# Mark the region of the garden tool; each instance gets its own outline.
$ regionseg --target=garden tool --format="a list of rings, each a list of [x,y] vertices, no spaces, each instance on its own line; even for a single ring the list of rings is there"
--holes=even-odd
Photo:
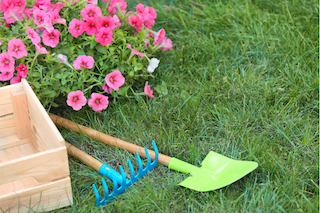
[[[137,152],[136,155],[139,167],[138,171],[136,175],[134,169],[130,160],[128,158],[128,162],[130,170],[130,180],[127,179],[122,166],[119,166],[121,173],[120,174],[112,168],[79,149],[67,142],[65,142],[67,149],[68,153],[92,168],[97,171],[102,175],[107,177],[113,181],[113,190],[111,194],[109,194],[108,187],[104,178],[102,178],[102,184],[105,192],[104,197],[101,201],[100,196],[96,187],[93,183],[93,188],[95,195],[95,206],[102,206],[106,204],[115,198],[115,196],[119,195],[145,175],[150,171],[155,168],[158,162],[158,150],[154,141],[153,145],[155,152],[155,157],[153,162],[151,163],[150,155],[145,147],[145,154],[147,158],[147,164],[144,169],[140,156]]]
[[[172,169],[192,175],[183,181],[178,185],[197,191],[209,191],[218,189],[226,186],[240,179],[258,167],[258,163],[251,161],[246,161],[234,160],[212,151],[210,151],[203,161],[201,167],[197,167],[176,158],[167,156],[163,154],[159,154],[159,163]],[[75,123],[71,121],[55,115],[51,114],[49,115],[55,124],[78,133],[83,133],[94,139],[99,140],[104,143],[126,150],[132,153],[139,153],[141,156],[146,157],[141,147],[114,137],[108,135],[98,131]],[[155,158],[155,153],[148,149],[151,159]]]

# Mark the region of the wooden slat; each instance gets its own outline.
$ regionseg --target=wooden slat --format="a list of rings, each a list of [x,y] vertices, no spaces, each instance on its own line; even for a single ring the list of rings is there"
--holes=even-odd
[[[32,155],[36,153],[33,147],[30,143],[27,143],[23,144],[5,149],[4,148],[0,154],[0,162],[2,163],[4,162],[13,160]],[[0,170],[2,173],[1,168],[1,163],[0,166]]]
[[[1,128],[0,130],[0,134],[1,138],[6,137],[12,135],[16,133],[16,131],[15,127],[9,127],[5,128]]]
[[[26,189],[19,190],[12,192],[8,194],[0,194],[0,208],[5,212],[15,213],[17,212],[21,213],[34,212],[49,212],[49,211],[67,206],[72,205],[73,201],[70,179],[68,176],[64,178],[56,181]]]
[[[39,129],[39,131],[43,136],[47,144],[49,142],[51,147],[58,147],[65,146],[64,144],[64,140],[59,131],[50,118],[48,114],[43,107],[33,91],[25,79],[22,79],[22,85],[26,93],[28,102],[29,112],[30,119],[34,120],[34,122],[38,125]]]
[[[45,138],[40,130],[38,126],[35,122],[33,118],[32,117],[30,121],[31,129],[31,138],[34,146],[37,151],[40,152],[50,150],[58,147],[56,143],[47,143]]]
[[[19,137],[15,134],[13,135],[11,135],[6,137],[0,138],[0,150],[6,149],[9,148],[20,145],[25,144],[30,142],[29,139],[19,139]]]
[[[10,194],[19,191],[32,188],[33,187],[40,185],[40,183],[33,177],[29,177],[27,178],[26,178],[14,181],[4,184],[0,185],[1,196],[3,196],[6,194]]]
[[[21,88],[17,88],[11,90],[12,99],[14,111],[14,116],[16,131],[16,133],[20,139],[24,139],[28,138],[31,142],[31,134],[28,107],[27,99],[25,91]]]
[[[11,97],[10,93],[6,90],[5,92],[0,93],[0,105],[4,105],[12,103],[11,98]]]
[[[66,146],[55,149],[35,154],[13,160],[7,161],[0,164],[0,184],[3,184],[17,180],[32,176],[36,178],[40,183],[56,180],[64,177],[69,176],[69,169]]]
[[[11,103],[6,104],[0,105],[0,116],[3,116],[8,114],[13,113],[13,104]]]
[[[2,116],[0,118],[0,129],[4,128],[13,127],[15,126],[14,119],[14,117],[12,113],[4,116]],[[0,139],[2,138],[0,134]]]
[[[0,87],[0,116],[6,115],[11,113],[13,112],[13,108],[10,91],[11,89],[15,89],[23,86],[22,85],[21,83],[17,83],[19,84],[15,84],[3,87]]]

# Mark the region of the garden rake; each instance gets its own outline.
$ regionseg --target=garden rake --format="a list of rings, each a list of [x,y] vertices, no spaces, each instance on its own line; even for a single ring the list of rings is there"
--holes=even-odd
[[[159,154],[159,163],[168,167],[171,169],[192,175],[178,185],[197,191],[209,191],[218,189],[226,186],[240,179],[258,167],[258,163],[251,161],[246,161],[234,160],[212,151],[210,151],[203,161],[201,167],[197,167],[181,160],[161,154]],[[113,137],[93,129],[80,125],[61,117],[51,114],[49,115],[55,124],[78,133],[83,133],[94,139],[99,140],[104,143],[126,150],[132,153],[139,153],[142,157],[147,157],[143,151],[143,147],[138,146]],[[152,159],[156,157],[156,153],[151,150],[148,151]]]
[[[147,164],[145,168],[144,168],[140,157],[138,153],[136,153],[136,157],[138,162],[139,167],[138,171],[136,175],[134,169],[130,160],[128,158],[128,163],[130,170],[130,179],[128,180],[123,169],[121,165],[119,167],[121,174],[120,174],[108,165],[103,163],[86,153],[67,142],[65,142],[67,149],[68,153],[84,163],[89,166],[95,170],[100,174],[112,180],[113,184],[113,191],[109,195],[109,190],[104,178],[102,178],[102,184],[105,192],[104,196],[102,200],[100,200],[100,196],[95,184],[92,184],[95,195],[95,205],[99,207],[104,205],[108,203],[114,199],[114,198],[122,193],[133,184],[150,171],[155,168],[158,162],[158,150],[154,141],[153,144],[154,150],[156,154],[153,162],[151,163],[150,155],[149,154],[147,148],[145,148],[145,154],[147,157]]]

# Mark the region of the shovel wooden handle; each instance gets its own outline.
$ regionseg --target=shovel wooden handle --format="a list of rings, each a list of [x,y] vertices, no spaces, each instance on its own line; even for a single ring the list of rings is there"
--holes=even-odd
[[[99,171],[100,167],[104,164],[103,163],[86,153],[76,147],[65,141],[65,143],[67,148],[67,152],[74,157],[79,160],[86,164],[88,166],[92,168],[97,171]],[[108,169],[107,167],[106,169]]]
[[[140,146],[130,143],[114,137],[110,136],[106,134],[90,128],[75,123],[69,120],[56,115],[50,113],[50,116],[53,122],[57,125],[75,132],[79,133],[83,133],[94,139],[98,140],[104,143],[127,151],[134,154],[137,153],[141,156],[145,158],[146,158],[146,156],[144,148]],[[158,162],[164,166],[168,166],[171,159],[171,157],[161,154],[159,154],[158,158]],[[155,156],[155,152],[152,150],[148,150],[151,159],[154,160]]]

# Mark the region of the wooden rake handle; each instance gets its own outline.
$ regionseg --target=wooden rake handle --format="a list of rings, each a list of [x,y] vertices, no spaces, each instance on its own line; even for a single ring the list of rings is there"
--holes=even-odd
[[[77,133],[83,133],[94,139],[98,140],[104,143],[127,151],[134,154],[137,153],[141,156],[145,158],[146,158],[146,156],[144,148],[140,146],[119,139],[98,131],[75,123],[69,120],[56,115],[50,113],[50,116],[53,122],[57,125]],[[171,159],[171,157],[164,155],[159,153],[158,160],[159,158],[159,163],[165,166],[168,166]],[[148,150],[151,159],[154,160],[155,156],[155,152],[152,150]]]
[[[97,171],[99,171],[100,167],[104,164],[95,158],[84,152],[66,141],[65,142],[67,148],[67,152],[72,156],[84,163],[88,166]],[[110,170],[107,168],[106,168],[106,169]]]

